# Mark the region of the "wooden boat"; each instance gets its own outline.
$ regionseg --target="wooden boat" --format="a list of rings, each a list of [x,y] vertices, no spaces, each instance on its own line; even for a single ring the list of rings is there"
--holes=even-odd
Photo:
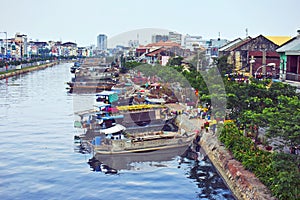
[[[96,80],[112,78],[118,77],[119,75],[118,71],[117,71],[114,69],[109,68],[105,67],[85,67],[87,68],[81,67],[80,70],[76,71],[75,74],[75,78],[79,80]]]
[[[107,85],[111,85],[113,87],[116,83],[112,81],[105,81],[101,80],[97,82],[85,82],[87,81],[83,82],[84,81],[80,82],[67,82],[67,84],[69,87],[73,87],[88,86],[92,86]]]
[[[78,70],[79,69],[81,64],[79,63],[81,62],[75,62],[73,66],[71,67],[70,68],[70,72],[74,74],[75,74],[76,70]]]
[[[166,115],[166,108],[162,106],[158,105],[149,105],[141,104],[143,105],[122,106],[118,106],[114,108],[109,104],[105,104],[101,103],[99,106],[99,111],[95,112],[95,110],[91,111],[76,113],[81,118],[80,122],[83,127],[87,128],[87,137],[93,137],[104,127],[110,127],[115,124],[120,124],[126,127],[126,131],[132,134],[142,132],[144,132],[148,130],[153,131],[178,131],[178,127],[175,123],[176,115],[170,116]],[[105,93],[109,93],[109,91]]]
[[[182,134],[179,132],[165,132],[161,131],[157,132],[149,132],[136,134],[132,135],[125,132],[125,127],[121,127],[116,125],[116,127],[112,127],[102,131],[100,135],[95,137],[92,141],[86,141],[88,145],[92,147],[94,153],[111,155],[112,154],[120,154],[137,153],[155,151],[166,149],[178,148],[179,147],[187,147],[191,145],[195,135],[194,133],[186,133]]]
[[[86,133],[79,136],[81,142],[86,143],[95,153],[106,154],[115,154],[136,153],[143,152],[182,147],[188,147],[194,138],[195,134],[193,133],[181,132],[175,124],[175,117],[170,119],[160,118],[160,109],[143,111],[128,111],[127,107],[126,112],[110,115],[107,110],[109,104],[103,104],[104,110],[100,111],[95,115],[91,115],[88,113],[82,113],[81,116],[88,115],[88,119],[85,125],[83,122],[83,127],[87,129]],[[164,127],[170,123],[177,129],[170,131],[165,130]],[[124,123],[124,115],[127,115],[131,120],[132,124]],[[161,107],[157,105],[139,105],[141,107]],[[149,113],[154,115],[152,119],[146,117],[145,112],[150,118]],[[126,106],[132,108],[138,108],[138,105],[133,106]],[[120,110],[125,109],[125,107],[120,107]],[[116,122],[122,122],[120,124]],[[141,124],[143,121],[145,124]]]
[[[165,149],[157,151],[151,151],[135,153],[119,154],[112,154],[114,155],[106,154],[101,154],[97,153],[90,159],[89,159],[88,163],[93,170],[94,171],[102,172],[107,173],[116,173],[121,170],[140,170],[141,165],[135,166],[136,163],[140,163],[142,162],[146,165],[152,165],[159,164],[161,167],[161,162],[170,161],[177,157],[181,163],[182,157],[191,149],[184,147],[179,147],[177,148],[173,148]]]
[[[69,92],[72,93],[96,93],[106,90],[111,90],[111,89],[113,85],[108,85],[104,84],[106,85],[97,85],[93,86],[87,85],[76,85],[72,87],[69,88]]]

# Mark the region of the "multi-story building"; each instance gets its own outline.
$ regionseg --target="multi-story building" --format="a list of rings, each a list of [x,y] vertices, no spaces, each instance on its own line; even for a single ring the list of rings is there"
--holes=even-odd
[[[77,44],[72,42],[65,42],[67,43],[63,43],[62,46],[62,55],[65,56],[77,56]]]
[[[5,47],[6,44],[3,39],[0,39],[0,59],[2,59],[4,54],[5,56],[6,54],[6,45]]]
[[[27,51],[27,35],[18,33],[16,33],[15,38],[15,43],[18,44],[16,49],[17,53],[16,51],[16,56],[20,58],[23,58],[28,56]]]
[[[219,39],[211,39],[208,41],[207,42],[208,48],[207,46],[206,54],[212,57],[218,57],[219,55],[219,48],[220,48],[225,45],[229,42],[227,39],[223,39],[217,38]]]
[[[97,48],[100,50],[107,50],[107,36],[104,34],[99,34],[97,38]]]
[[[184,38],[184,48],[186,49],[190,49],[192,52],[195,48],[199,48],[200,46],[204,46],[206,42],[206,41],[202,39],[202,36],[192,36],[187,34]]]
[[[132,47],[135,48],[139,46],[139,40],[129,40],[128,43],[128,47]]]
[[[28,43],[28,47],[27,49],[28,53],[28,57],[36,57],[41,56],[43,57],[48,56],[49,51],[48,47],[48,43],[46,42],[42,42],[38,41],[34,42],[35,41],[31,41]]]
[[[173,42],[175,42],[180,45],[181,45],[182,41],[182,34],[177,33],[173,32],[169,32],[169,40]]]
[[[152,43],[157,43],[161,41],[165,42],[169,40],[169,36],[167,35],[163,35],[156,34],[152,35]]]

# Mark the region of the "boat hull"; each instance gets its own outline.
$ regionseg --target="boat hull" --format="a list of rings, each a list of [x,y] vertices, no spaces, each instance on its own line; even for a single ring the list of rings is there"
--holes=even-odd
[[[162,149],[154,151],[147,151],[135,153],[111,154],[100,154],[98,153],[94,155],[93,160],[99,161],[100,162],[116,170],[129,170],[133,168],[132,164],[134,163],[147,162],[159,162],[168,161],[172,160],[178,156],[181,156],[187,151],[188,147],[184,146],[179,146],[172,148]]]
[[[100,145],[95,145],[89,142],[88,143],[92,148],[95,153],[108,155],[112,155],[116,154],[123,155],[135,153],[142,153],[153,152],[155,151],[169,149],[182,147],[183,148],[187,148],[191,145],[194,138],[194,134],[190,133],[190,134],[185,133],[184,135],[177,133],[171,133],[171,135],[167,134],[160,135],[158,136],[156,135],[151,138],[147,138],[137,137],[134,139],[128,140],[130,139],[116,140],[104,140]]]
[[[111,90],[112,86],[113,85],[103,85],[101,86],[75,86],[70,88],[69,91],[71,93],[96,93],[101,92],[105,90]]]

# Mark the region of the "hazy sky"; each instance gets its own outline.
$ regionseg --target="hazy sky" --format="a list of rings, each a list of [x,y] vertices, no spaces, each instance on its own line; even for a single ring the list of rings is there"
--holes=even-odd
[[[150,28],[155,28],[171,30],[184,34],[199,35],[206,39],[217,38],[220,31],[221,38],[230,39],[234,39],[238,37],[246,37],[245,29],[248,28],[248,32],[250,36],[256,36],[260,34],[269,35],[278,35],[295,36],[298,28],[300,29],[300,0],[294,0],[208,0],[153,0],[149,1],[139,0],[27,0],[0,0],[1,9],[0,32],[6,31],[9,37],[13,37],[16,32],[27,34],[30,39],[42,41],[57,40],[76,42],[81,46],[96,44],[96,38],[98,34],[103,33],[111,37],[130,31],[137,29]],[[5,37],[5,34],[0,34],[0,38]]]

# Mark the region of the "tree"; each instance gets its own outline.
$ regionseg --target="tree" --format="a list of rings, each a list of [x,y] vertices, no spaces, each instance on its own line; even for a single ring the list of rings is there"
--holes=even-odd
[[[216,61],[216,63],[217,67],[222,75],[229,74],[233,72],[234,66],[232,64],[228,64],[227,61],[227,56],[223,56],[219,58]]]
[[[262,112],[263,116],[267,121],[269,125],[268,136],[272,138],[279,137],[285,140],[288,144],[292,146],[296,146],[300,145],[300,100],[297,96],[292,97],[288,97],[282,95],[278,97],[278,106],[274,107],[265,108]]]
[[[175,56],[177,57],[170,58],[167,64],[169,66],[180,66],[182,63],[183,57],[179,56]]]

